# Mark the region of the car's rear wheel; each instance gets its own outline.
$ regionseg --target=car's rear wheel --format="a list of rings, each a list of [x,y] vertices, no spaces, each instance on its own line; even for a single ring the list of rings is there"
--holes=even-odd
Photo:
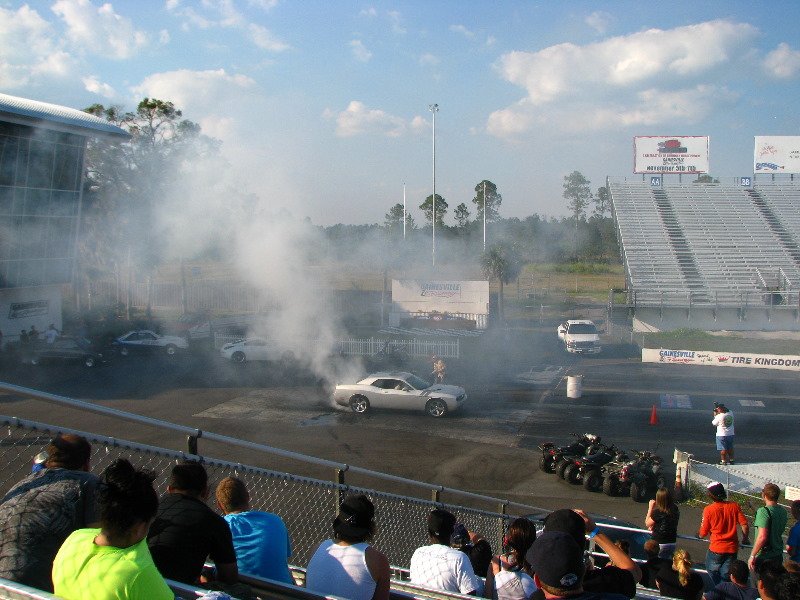
[[[40,364],[40,359],[37,357],[31,357],[30,362],[30,364],[35,366]]]
[[[164,349],[165,353],[169,356],[174,356],[177,352],[177,347],[173,344],[168,344]]]
[[[350,398],[349,403],[350,407],[353,412],[362,414],[367,412],[369,410],[370,406],[368,399],[365,396],[357,395]]]
[[[89,368],[95,367],[96,363],[96,362],[95,358],[91,356],[87,356],[84,360],[84,365]]]
[[[128,347],[124,346],[121,346],[119,350],[119,354],[122,356],[128,356],[130,352]]]
[[[232,354],[231,359],[232,363],[243,364],[246,362],[246,356],[243,352],[239,351],[237,351]]]
[[[439,399],[432,399],[427,402],[425,409],[428,414],[433,417],[439,418],[444,416],[447,412],[447,406],[445,402]]]

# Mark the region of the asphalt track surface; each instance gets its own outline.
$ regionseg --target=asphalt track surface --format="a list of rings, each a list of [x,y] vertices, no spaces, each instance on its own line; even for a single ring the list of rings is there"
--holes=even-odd
[[[700,460],[715,461],[714,429],[711,425],[713,402],[725,402],[736,414],[736,462],[790,461],[796,458],[797,374],[761,369],[644,364],[625,349],[608,348],[602,357],[573,357],[556,350],[555,334],[550,330],[485,334],[479,361],[451,360],[448,365],[448,381],[466,388],[470,397],[463,409],[438,420],[416,412],[371,412],[361,416],[331,406],[328,389],[319,379],[305,372],[288,372],[266,364],[231,365],[214,355],[190,353],[172,358],[160,356],[117,357],[101,368],[86,369],[78,365],[21,365],[7,360],[1,362],[0,379],[6,382],[228,436],[445,487],[456,488],[549,509],[572,507],[615,516],[642,526],[646,507],[627,498],[591,494],[538,470],[539,442],[567,443],[573,433],[591,432],[625,450],[651,449],[665,457],[668,470],[674,447],[694,454]],[[0,414],[43,422],[156,446],[185,451],[185,441],[177,435],[17,396],[0,395]],[[270,458],[232,448],[210,446],[201,440],[200,452],[216,458],[270,468],[284,466]],[[693,535],[699,524],[699,509],[683,511],[680,534]],[[567,398],[566,377],[584,375],[581,398]],[[423,375],[430,369],[420,360],[407,366]],[[655,406],[657,424],[651,424]]]

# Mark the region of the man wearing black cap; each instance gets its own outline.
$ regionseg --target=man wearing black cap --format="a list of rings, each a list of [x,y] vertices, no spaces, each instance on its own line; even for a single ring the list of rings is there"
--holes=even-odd
[[[375,534],[374,506],[366,495],[361,494],[349,497],[341,504],[337,517],[333,520],[334,538],[321,543],[311,558],[306,571],[306,588],[322,595],[333,595],[352,600],[388,600],[390,587],[390,569],[387,557],[367,543]]]
[[[710,542],[706,557],[706,568],[715,586],[722,581],[730,581],[729,572],[732,562],[737,559],[739,543],[737,524],[741,527],[742,533],[741,543],[745,545],[749,544],[749,525],[737,502],[726,501],[727,495],[724,487],[720,482],[712,481],[707,486],[707,495],[713,502],[704,508],[698,537],[703,538],[710,535]]]
[[[51,592],[53,588],[51,577],[52,563],[62,543],[76,529],[97,526],[96,493],[100,478],[89,472],[91,446],[86,438],[73,434],[62,434],[53,439],[48,447],[44,468],[28,476],[15,485],[0,502],[0,577]]]
[[[583,549],[570,534],[559,531],[548,531],[546,528],[543,534],[539,535],[528,553],[534,572],[535,583],[546,599],[554,599],[567,598],[571,600],[625,600],[625,595],[603,592],[589,592],[584,590],[585,563]]]
[[[457,593],[474,595],[481,588],[468,556],[459,550],[449,547],[456,521],[454,515],[445,510],[435,509],[428,516],[428,532],[431,545],[418,548],[412,556],[410,566],[411,583],[429,588]]]
[[[606,553],[613,565],[600,569],[589,568],[582,576],[584,590],[588,593],[609,594],[613,596],[620,595],[633,599],[636,594],[636,583],[640,581],[642,576],[641,570],[635,562],[605,534],[585,512],[580,510],[560,509],[550,514],[545,520],[544,532],[559,532],[569,535],[582,552],[586,537],[593,540]],[[547,597],[543,590],[539,589],[531,596],[531,600],[541,600]],[[538,537],[532,548],[532,552],[540,541]],[[533,562],[535,572],[538,570]]]

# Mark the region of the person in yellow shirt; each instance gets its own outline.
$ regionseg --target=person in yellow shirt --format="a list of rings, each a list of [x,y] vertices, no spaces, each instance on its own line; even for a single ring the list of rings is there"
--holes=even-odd
[[[100,516],[100,528],[78,529],[68,537],[56,555],[52,572],[55,594],[67,600],[81,600],[87,598],[95,600],[174,600],[174,595],[154,564],[145,539],[158,509],[158,496],[153,488],[154,474],[146,471],[136,470],[127,459],[118,459],[106,469],[101,477],[102,486],[99,492]]]

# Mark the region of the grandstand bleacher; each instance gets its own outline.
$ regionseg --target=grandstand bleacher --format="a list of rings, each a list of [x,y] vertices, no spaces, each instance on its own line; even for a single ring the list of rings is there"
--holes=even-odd
[[[656,188],[643,181],[616,181],[609,179],[608,185],[631,305],[636,308],[655,307],[663,308],[708,307],[716,311],[727,308],[737,309],[739,322],[743,321],[741,308],[767,307],[792,309],[795,324],[800,316],[800,182],[765,182],[748,188],[735,185],[690,183],[668,183]],[[764,328],[760,319],[750,328]],[[714,311],[713,321],[719,317]]]

